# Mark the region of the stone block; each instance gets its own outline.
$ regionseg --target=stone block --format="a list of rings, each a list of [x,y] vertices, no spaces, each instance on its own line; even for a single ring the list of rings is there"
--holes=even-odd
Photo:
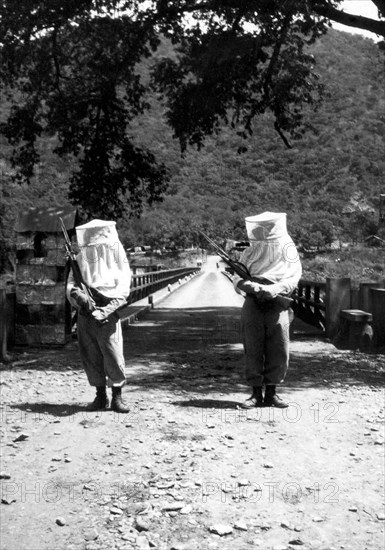
[[[60,283],[58,284],[46,285],[37,285],[19,284],[16,288],[16,302],[19,304],[40,304],[43,302],[48,302],[56,304],[65,304],[65,283]]]
[[[30,232],[26,233],[18,233],[16,239],[16,249],[19,250],[23,250],[27,249],[34,250],[34,233]]]
[[[24,265],[22,264],[17,266],[16,275],[16,280],[18,283],[31,284],[55,284],[64,281],[64,267],[53,265],[47,265],[43,262]]]
[[[64,324],[56,325],[22,325],[16,324],[16,344],[19,345],[35,346],[50,345],[63,345],[68,342],[69,337],[66,333]]]
[[[41,344],[46,345],[61,345],[67,343],[67,335],[65,331],[65,327],[64,324],[48,325],[41,326],[40,340]]]
[[[372,321],[372,314],[363,310],[355,309],[348,309],[340,311],[340,316],[341,320],[340,329],[338,334],[333,342],[338,348],[365,351],[371,351],[373,343],[373,330],[370,324]]]
[[[65,304],[57,304],[49,302],[43,302],[40,304],[16,304],[16,315],[17,323],[21,325],[25,325],[29,324],[34,325],[47,325],[64,324],[66,320],[65,313]]]

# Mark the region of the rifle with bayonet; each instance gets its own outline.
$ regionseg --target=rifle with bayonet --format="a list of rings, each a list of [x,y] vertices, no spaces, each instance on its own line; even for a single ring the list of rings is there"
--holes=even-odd
[[[218,245],[207,235],[203,231],[199,230],[199,233],[209,242],[216,252],[229,267],[238,275],[245,280],[252,280],[250,273],[245,265],[238,261],[234,260]],[[293,304],[294,300],[290,297],[279,294],[273,299],[282,307],[287,309]],[[266,280],[267,284],[270,283]]]
[[[93,311],[96,307],[95,302],[90,289],[85,283],[81,274],[79,266],[77,262],[76,255],[64,223],[62,218],[59,216],[61,227],[64,237],[65,242],[66,254],[70,262],[70,264],[73,274],[74,280],[76,284],[82,291],[86,295],[89,307],[89,311]]]

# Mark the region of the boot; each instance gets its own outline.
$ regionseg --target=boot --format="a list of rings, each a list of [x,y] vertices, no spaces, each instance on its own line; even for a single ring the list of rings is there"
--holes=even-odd
[[[106,388],[105,386],[100,386],[96,388],[96,396],[94,400],[87,408],[88,411],[95,411],[107,409],[109,405],[109,401],[107,397]]]
[[[263,400],[262,387],[258,386],[253,386],[253,392],[251,396],[243,403],[241,405],[242,408],[246,409],[250,409],[255,407],[259,407],[263,406]]]
[[[119,413],[128,413],[131,411],[130,410],[127,404],[123,401],[122,396],[122,388],[120,387],[114,387],[113,385],[112,390],[112,394],[111,409],[116,412]]]
[[[288,407],[288,404],[286,403],[281,399],[280,399],[276,393],[276,386],[274,385],[267,385],[266,388],[265,392],[264,405],[269,407],[286,408]]]

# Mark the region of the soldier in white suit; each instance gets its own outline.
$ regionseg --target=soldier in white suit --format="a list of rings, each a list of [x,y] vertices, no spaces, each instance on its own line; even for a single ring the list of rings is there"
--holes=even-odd
[[[236,275],[234,279],[234,286],[237,292],[245,296],[245,300],[242,310],[242,323],[244,342],[246,380],[252,388],[252,395],[243,404],[244,409],[262,406],[287,407],[287,404],[276,394],[276,386],[284,381],[289,363],[289,317],[288,310],[275,300],[278,294],[289,296],[297,286],[302,273],[301,264],[296,247],[287,232],[285,213],[266,212],[245,219],[250,246],[243,251],[240,262],[246,266],[252,279],[247,281]]]
[[[84,282],[89,288],[95,303],[90,307],[88,297],[75,282],[72,271],[69,275],[66,292],[68,300],[78,311],[78,341],[81,360],[90,385],[96,387],[96,397],[88,410],[99,410],[108,408],[109,404],[106,387],[111,387],[112,391],[111,409],[117,412],[128,412],[129,410],[122,398],[122,388],[125,383],[125,362],[123,352],[123,341],[121,323],[116,311],[120,307],[125,304],[130,293],[131,273],[125,251],[119,240],[114,221],[93,220],[76,228],[77,239],[80,251],[76,258]]]

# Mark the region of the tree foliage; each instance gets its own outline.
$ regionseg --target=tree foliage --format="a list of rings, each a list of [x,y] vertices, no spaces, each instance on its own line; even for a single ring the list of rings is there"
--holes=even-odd
[[[163,118],[161,108],[153,96],[148,97],[151,108],[131,122],[130,131],[141,150],[151,150],[158,160],[169,167],[170,181],[162,202],[144,206],[141,219],[125,217],[119,221],[119,234],[127,246],[146,244],[158,247],[189,246],[200,244],[197,228],[202,228],[220,243],[225,238],[245,239],[244,217],[268,210],[288,212],[289,230],[298,245],[307,245],[317,219],[329,219],[333,226],[333,237],[348,243],[362,226],[361,220],[351,224],[343,212],[356,203],[357,211],[370,207],[374,213],[374,223],[378,222],[379,193],[385,192],[381,186],[385,176],[383,103],[384,75],[382,57],[374,42],[360,36],[332,30],[311,46],[310,51],[316,58],[321,78],[326,84],[326,92],[333,100],[326,100],[312,116],[312,130],[291,149],[285,148],[272,126],[272,115],[265,114],[255,120],[253,133],[247,140],[228,127],[219,134],[207,137],[205,146],[199,151],[190,146],[181,159],[179,148]],[[2,187],[0,191],[0,242],[12,245],[17,214],[29,206],[59,205],[66,201],[69,180],[73,167],[71,162],[52,153],[57,143],[55,136],[42,138],[42,156],[30,185],[11,181],[13,172],[9,162],[11,148],[0,135],[0,144],[4,157],[0,164]],[[160,46],[159,55],[172,57],[172,46],[164,44]],[[248,150],[242,154],[236,152],[246,144]],[[1,108],[8,109],[6,101]]]
[[[2,131],[14,147],[13,164],[19,167],[17,178],[29,181],[39,157],[37,141],[43,133],[57,136],[56,154],[71,155],[75,162],[68,195],[76,204],[80,204],[88,214],[121,217],[128,207],[133,211],[140,210],[143,200],[158,200],[166,188],[167,172],[164,166],[158,165],[153,154],[136,146],[128,134],[129,122],[148,107],[144,96],[145,88],[134,68],[142,59],[149,56],[158,43],[153,29],[146,23],[132,20],[127,14],[114,18],[109,12],[112,6],[107,2],[37,2],[25,1],[16,5],[10,2],[2,20],[5,39],[2,48],[2,54],[5,61],[2,77],[12,95],[17,90],[16,100],[6,122],[2,126]]]
[[[304,106],[318,106],[324,88],[315,70],[315,61],[306,48],[327,31],[328,18],[345,19],[345,24],[352,24],[338,9],[339,1],[279,0],[206,0],[141,1],[121,0],[3,0],[0,9],[0,26],[2,66],[0,76],[6,96],[14,102],[0,129],[14,148],[12,160],[19,182],[30,181],[41,159],[40,142],[42,136],[53,135],[56,141],[55,152],[71,162],[72,170],[69,187],[69,197],[90,215],[122,217],[126,212],[139,213],[145,204],[160,200],[166,189],[169,173],[165,165],[158,161],[150,146],[143,150],[132,131],[134,120],[149,108],[148,91],[150,86],[162,95],[166,106],[166,117],[184,151],[189,144],[201,146],[206,136],[217,132],[224,122],[236,128],[241,139],[252,134],[254,120],[267,112],[272,113],[274,127],[287,145],[305,131]],[[171,55],[162,60],[156,53],[161,44],[160,35],[168,38],[175,45]],[[384,23],[357,18],[354,24],[384,34]],[[384,13],[383,0],[375,0],[377,7]],[[243,142],[239,152],[247,152],[247,145]],[[139,64],[148,59],[146,70]]]

